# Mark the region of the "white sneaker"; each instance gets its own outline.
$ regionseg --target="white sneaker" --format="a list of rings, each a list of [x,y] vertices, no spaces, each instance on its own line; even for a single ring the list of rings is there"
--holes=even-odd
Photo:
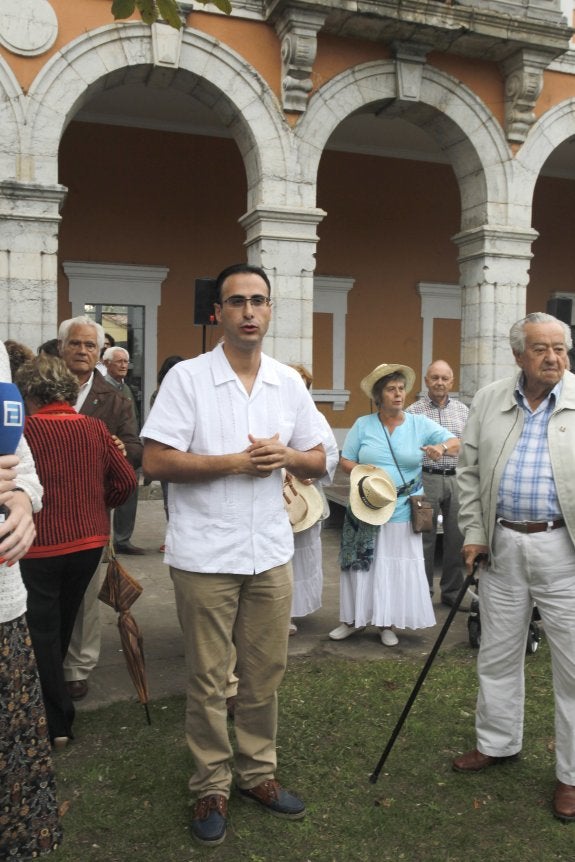
[[[398,638],[392,630],[388,628],[384,628],[381,632],[380,638],[383,645],[390,647],[396,646],[399,642]]]
[[[357,628],[353,625],[345,623],[341,623],[338,627],[332,630],[329,634],[329,638],[333,640],[343,640],[354,634],[364,630],[365,626],[359,627]]]
[[[293,636],[293,635],[297,634],[298,629],[296,624],[292,622],[290,622],[289,627],[289,636]]]

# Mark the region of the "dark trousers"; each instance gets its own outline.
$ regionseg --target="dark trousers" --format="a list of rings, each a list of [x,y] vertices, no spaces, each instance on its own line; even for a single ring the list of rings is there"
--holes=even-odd
[[[136,488],[125,503],[114,510],[113,519],[113,526],[114,542],[116,546],[126,545],[129,544],[134,530],[136,518],[138,501],[138,486]]]
[[[97,570],[102,552],[101,547],[59,556],[21,560],[20,565],[23,580],[28,593],[26,615],[36,659],[48,723],[50,739],[63,736],[73,738],[72,727],[75,711],[64,680],[63,661],[67,652],[76,616],[86,588]]]

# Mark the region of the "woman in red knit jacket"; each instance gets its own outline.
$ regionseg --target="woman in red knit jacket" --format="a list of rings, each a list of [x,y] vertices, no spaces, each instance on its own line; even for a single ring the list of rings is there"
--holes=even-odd
[[[44,505],[35,520],[36,539],[21,563],[21,573],[28,593],[27,618],[38,667],[52,745],[62,749],[73,736],[74,707],[64,680],[63,665],[77,612],[88,584],[97,571],[103,547],[107,544],[110,530],[110,510],[124,503],[138,483],[134,470],[117,447],[103,422],[97,419],[79,414],[71,405],[77,400],[79,382],[59,358],[41,355],[19,368],[16,378],[28,411],[25,426],[25,436],[33,455],[39,477],[44,489]]]

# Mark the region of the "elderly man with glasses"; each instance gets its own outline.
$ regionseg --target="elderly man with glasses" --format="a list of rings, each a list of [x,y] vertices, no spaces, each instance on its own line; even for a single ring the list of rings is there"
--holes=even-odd
[[[125,379],[130,365],[130,354],[125,348],[118,346],[109,346],[102,355],[102,361],[106,369],[105,381],[115,389],[131,403],[135,422],[139,426],[137,405],[132,390]],[[138,495],[138,488],[137,486],[125,504],[115,509],[113,521],[115,549],[117,553],[132,555],[144,555],[146,551],[130,542],[135,526],[137,513]]]
[[[292,590],[293,535],[283,501],[283,468],[302,479],[321,477],[325,471],[325,456],[316,408],[298,372],[262,353],[262,343],[271,319],[270,283],[264,270],[243,263],[226,268],[217,278],[216,320],[223,327],[224,340],[211,352],[177,364],[166,376],[144,427],[144,472],[152,478],[169,481],[169,519],[166,548],[184,640],[188,678],[186,736],[196,767],[188,785],[197,798],[191,824],[192,835],[203,845],[215,846],[225,839],[227,807],[232,781],[231,759],[235,761],[237,793],[277,816],[295,820],[304,817],[305,805],[276,781],[277,690],[285,671]],[[239,685],[235,710],[236,750],[233,754],[226,725],[226,675],[234,643],[236,648]]]
[[[131,403],[120,393],[104,380],[103,376],[95,370],[105,336],[102,326],[90,318],[82,315],[62,322],[58,334],[59,351],[68,368],[76,375],[80,384],[79,396],[75,405],[77,412],[103,420],[118,446],[135,470],[141,465],[142,447]],[[79,700],[86,696],[88,689],[88,676],[97,664],[100,650],[100,625],[97,594],[99,585],[96,575],[90,583],[79,611],[64,666],[67,683],[72,699]]]
[[[573,344],[569,326],[546,313],[532,313],[510,327],[510,343],[520,374],[485,386],[474,397],[464,433],[458,467],[460,500],[459,523],[464,536],[463,555],[469,573],[479,555],[489,556],[489,564],[479,579],[482,633],[478,662],[479,691],[476,715],[476,747],[452,761],[456,772],[473,773],[516,759],[522,747],[525,691],[524,658],[533,601],[538,605],[551,655],[555,710],[556,783],[552,805],[554,816],[563,821],[575,821],[575,497],[572,491],[575,477],[575,377],[568,371],[568,351]]]

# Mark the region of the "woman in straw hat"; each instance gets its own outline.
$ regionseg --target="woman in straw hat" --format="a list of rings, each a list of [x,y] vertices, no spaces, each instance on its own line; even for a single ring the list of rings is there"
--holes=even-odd
[[[411,527],[409,496],[423,493],[421,471],[423,453],[435,461],[446,453],[457,455],[460,442],[445,429],[425,416],[404,412],[405,397],[415,383],[415,374],[411,368],[397,364],[381,364],[361,381],[361,389],[376,404],[377,412],[359,418],[348,433],[342,451],[341,466],[350,475],[350,502],[342,535],[342,571],[340,585],[340,625],[328,635],[335,640],[342,640],[371,624],[379,627],[381,640],[385,646],[395,646],[399,640],[391,627],[416,629],[433,626],[435,621],[424,564],[421,535],[414,533]]]

